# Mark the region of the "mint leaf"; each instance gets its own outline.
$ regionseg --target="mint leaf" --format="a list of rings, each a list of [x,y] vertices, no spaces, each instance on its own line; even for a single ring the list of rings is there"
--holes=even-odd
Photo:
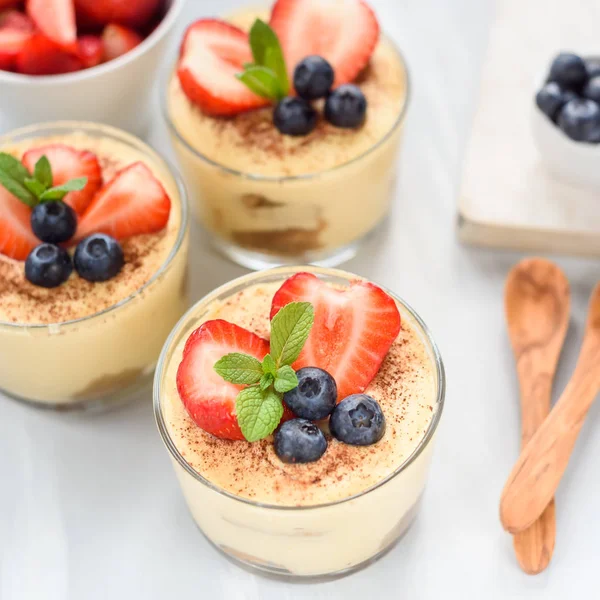
[[[82,190],[87,184],[87,177],[80,178],[76,178],[66,182],[65,184],[47,189],[40,197],[40,201],[61,200],[69,192]]]
[[[1,185],[25,204],[32,208],[36,206],[38,202],[36,196],[19,181],[11,176],[8,172],[3,170],[0,167],[0,185]],[[27,178],[29,178],[29,173],[27,173]]]
[[[278,368],[283,365],[290,365],[297,359],[307,339],[314,321],[314,308],[309,302],[292,302],[283,307],[274,317],[271,323],[271,353],[274,358]]]
[[[272,354],[268,354],[263,358],[262,367],[264,374],[270,374],[275,376],[277,371],[277,367],[274,360],[271,355]]]
[[[33,194],[38,198],[47,188],[35,178],[27,178],[24,182],[24,186]]]
[[[34,169],[34,177],[44,188],[43,192],[48,188],[52,186],[53,180],[52,172],[50,163],[44,154],[37,162]]]
[[[24,184],[25,179],[31,177],[30,173],[22,163],[12,155],[6,153],[0,152],[0,170],[7,174],[10,178],[16,180],[19,184]]]
[[[298,380],[295,372],[289,365],[285,365],[278,369],[274,384],[275,390],[280,393],[285,393],[297,387],[298,385]]]
[[[272,28],[266,23],[260,19],[256,19],[249,32],[249,40],[254,61],[257,65],[266,67],[274,73],[278,82],[279,89],[282,97],[286,96],[289,91],[289,82],[284,57],[278,37]]]
[[[265,373],[260,380],[259,385],[259,389],[260,387],[261,391],[266,391],[273,383],[275,378],[274,377],[271,373]]]
[[[278,100],[285,96],[282,92],[276,75],[272,70],[262,66],[251,66],[243,72],[235,75],[236,77],[258,96],[269,99],[274,99]]]
[[[247,441],[252,442],[265,438],[275,430],[279,423],[283,414],[283,407],[282,402],[278,395],[271,391],[262,391],[257,387],[249,387],[241,391],[236,398],[236,414],[242,432]]]
[[[231,353],[224,356],[215,363],[214,368],[217,373],[224,379],[229,382],[236,384],[245,384],[249,385],[259,382],[263,374],[262,366],[260,361],[253,357],[242,353]]]

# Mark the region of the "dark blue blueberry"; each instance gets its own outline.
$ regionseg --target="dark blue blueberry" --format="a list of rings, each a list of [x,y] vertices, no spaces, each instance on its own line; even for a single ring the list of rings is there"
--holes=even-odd
[[[592,79],[590,78],[600,75],[600,58],[589,58],[584,60],[585,62],[588,78]]]
[[[371,397],[365,394],[354,394],[346,398],[337,405],[331,416],[329,424],[331,434],[338,440],[347,444],[363,446],[374,444],[382,438],[385,432],[385,418],[378,403]]]
[[[298,95],[307,100],[312,100],[325,97],[329,92],[333,84],[334,78],[334,71],[329,62],[320,56],[314,55],[305,58],[295,67],[293,81],[294,87]]]
[[[562,90],[558,83],[554,82],[548,82],[540,89],[536,96],[536,103],[542,112],[552,120],[555,121],[561,108],[570,100],[577,97],[575,93],[569,90]]]
[[[550,69],[549,80],[557,82],[563,89],[569,89],[578,92],[583,88],[587,81],[588,75],[585,63],[581,57],[571,53],[560,53],[553,61]]]
[[[38,204],[33,210],[31,214],[31,226],[34,233],[38,238],[44,242],[55,244],[65,242],[72,238],[75,233],[77,225],[77,219],[75,211],[68,205],[61,201],[49,201]]]
[[[329,122],[338,127],[347,128],[356,128],[362,125],[366,116],[367,102],[365,97],[360,88],[352,84],[344,84],[332,91],[327,98],[324,111],[325,117]]]
[[[559,126],[564,133],[573,140],[594,143],[598,143],[600,127],[600,106],[594,101],[587,99],[575,99],[566,103],[560,112],[557,121]]]
[[[310,421],[303,419],[293,419],[282,424],[275,434],[274,439],[274,448],[277,455],[284,463],[304,463],[313,462],[319,459],[324,453],[327,448],[327,442],[325,437],[321,430]]]
[[[298,386],[284,395],[284,402],[296,416],[313,421],[323,419],[330,415],[336,405],[337,393],[337,388],[335,380],[327,371],[314,367],[304,367],[297,371]]]
[[[73,265],[71,257],[66,250],[53,244],[43,243],[32,250],[26,259],[25,268],[25,273],[26,279],[36,286],[47,288],[54,288],[59,286],[65,282],[70,276],[73,270]]]
[[[124,254],[119,242],[110,236],[98,233],[89,236],[80,242],[77,247],[74,256],[74,260],[75,268],[80,276],[85,279],[92,282],[102,282],[113,278],[120,272],[124,264]]]
[[[314,129],[317,123],[317,112],[304,99],[297,97],[285,97],[276,106],[274,110],[273,117],[274,124],[281,133],[293,136],[301,136],[306,135]]]
[[[582,96],[586,98],[594,101],[600,105],[600,75],[597,76],[590,78],[588,82],[585,86],[582,92]]]

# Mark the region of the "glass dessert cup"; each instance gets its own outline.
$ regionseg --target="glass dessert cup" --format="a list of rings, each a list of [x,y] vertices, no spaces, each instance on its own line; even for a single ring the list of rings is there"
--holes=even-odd
[[[172,210],[180,211],[180,226],[170,252],[160,267],[142,287],[107,309],[73,320],[48,324],[0,322],[0,390],[10,396],[41,407],[62,410],[86,408],[107,408],[129,400],[138,390],[149,386],[164,339],[189,305],[187,290],[188,212],[186,191],[180,177],[154,150],[132,135],[111,127],[93,123],[65,121],[32,126],[13,131],[0,138],[0,147],[53,136],[66,136],[75,133],[115,143],[150,161],[163,177],[166,184],[180,200],[172,203]]]
[[[269,176],[236,170],[216,162],[196,149],[190,142],[189,133],[179,130],[170,114],[169,89],[170,72],[163,84],[163,111],[180,167],[189,186],[192,210],[197,220],[207,233],[216,248],[236,263],[255,270],[281,265],[310,264],[332,267],[351,259],[357,252],[366,237],[375,230],[389,212],[395,186],[396,165],[410,92],[409,74],[405,60],[398,49],[392,45],[404,78],[405,92],[391,128],[365,151],[347,161],[326,170],[291,176]]]
[[[182,490],[193,518],[200,530],[215,547],[239,564],[273,575],[295,578],[327,578],[342,575],[368,565],[394,546],[410,526],[416,516],[427,477],[435,434],[443,408],[445,392],[445,374],[440,354],[425,325],[416,313],[398,297],[388,292],[397,302],[403,318],[410,323],[424,343],[435,380],[434,397],[427,399],[434,411],[429,425],[417,447],[391,474],[363,492],[334,502],[307,506],[265,504],[237,496],[217,486],[197,472],[178,450],[169,431],[165,415],[165,375],[175,350],[199,320],[209,313],[212,303],[225,300],[254,284],[280,282],[299,271],[311,271],[330,283],[347,286],[354,276],[343,271],[314,267],[289,268],[282,267],[239,278],[217,289],[200,301],[180,320],[164,346],[155,376],[154,389],[154,412],[160,434],[170,454]],[[347,524],[363,519],[368,515],[368,527],[352,528]]]

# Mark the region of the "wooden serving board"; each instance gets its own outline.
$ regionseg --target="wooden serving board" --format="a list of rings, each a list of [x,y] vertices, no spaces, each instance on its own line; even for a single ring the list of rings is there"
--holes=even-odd
[[[473,244],[541,252],[545,251],[600,256],[600,193],[579,187],[557,180],[546,169],[534,144],[531,129],[531,112],[534,101],[535,83],[558,50],[569,50],[587,55],[600,54],[600,38],[597,33],[600,20],[600,1],[589,0],[497,0],[496,18],[491,31],[488,50],[484,65],[479,101],[467,150],[459,202],[458,229],[460,240]]]

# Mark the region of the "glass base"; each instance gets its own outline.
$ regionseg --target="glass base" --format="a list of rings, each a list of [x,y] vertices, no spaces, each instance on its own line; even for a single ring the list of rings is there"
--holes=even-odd
[[[43,410],[61,412],[79,412],[102,413],[117,409],[144,397],[150,397],[154,370],[144,374],[133,384],[125,388],[107,394],[86,399],[69,400],[64,402],[46,402],[19,396],[0,388],[0,392],[10,399],[34,408]]]
[[[362,244],[370,234],[350,244],[331,251],[310,251],[298,256],[286,257],[246,249],[210,234],[212,244],[222,254],[235,263],[248,269],[257,271],[280,266],[291,266],[301,264],[309,264],[332,268],[351,260],[356,254]]]

